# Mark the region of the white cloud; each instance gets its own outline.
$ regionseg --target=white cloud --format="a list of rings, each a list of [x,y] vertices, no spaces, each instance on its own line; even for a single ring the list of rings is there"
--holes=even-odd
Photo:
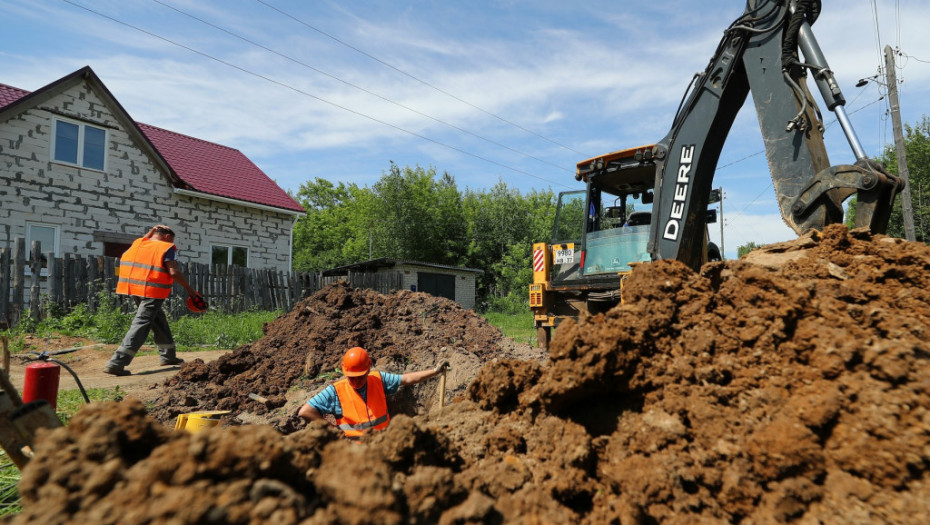
[[[735,258],[739,247],[751,243],[762,245],[786,241],[797,238],[797,234],[786,225],[778,214],[753,215],[744,214],[732,219],[725,217],[724,234],[724,247],[727,258]],[[719,225],[711,224],[710,231],[712,240],[719,239]]]

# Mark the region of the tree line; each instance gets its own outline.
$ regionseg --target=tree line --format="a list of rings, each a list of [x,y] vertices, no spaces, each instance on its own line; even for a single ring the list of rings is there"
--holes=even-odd
[[[371,187],[343,183],[336,184],[320,178],[304,183],[294,196],[308,213],[299,219],[294,230],[294,270],[299,271],[317,271],[382,257],[419,261],[480,269],[484,271],[477,279],[479,309],[525,312],[528,289],[532,276],[530,264],[532,244],[550,238],[557,196],[550,190],[523,193],[501,181],[488,190],[459,189],[453,176],[447,173],[438,174],[435,168],[401,167],[393,163]]]
[[[531,264],[532,243],[549,240],[552,231],[557,196],[550,190],[523,193],[500,182],[486,190],[459,189],[453,176],[445,172],[440,175],[435,168],[401,167],[393,163],[371,187],[331,182],[320,178],[304,183],[295,196],[308,213],[296,223],[294,234],[294,270],[299,271],[318,271],[375,258],[386,257],[481,269],[485,272],[478,277],[478,304],[481,309],[526,312],[527,288],[532,279]],[[917,240],[926,243],[930,238],[930,118],[926,116],[915,126],[906,125],[905,140]],[[904,238],[901,199],[897,198],[888,228],[888,235]],[[894,146],[888,146],[880,158],[890,173],[899,174]],[[846,215],[849,224],[856,213],[854,198]],[[739,256],[758,246],[755,242],[740,247]]]

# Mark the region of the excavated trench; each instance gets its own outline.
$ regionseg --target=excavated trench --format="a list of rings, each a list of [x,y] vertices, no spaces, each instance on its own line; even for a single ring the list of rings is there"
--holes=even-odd
[[[788,243],[769,246],[741,260],[706,265],[699,274],[671,260],[639,266],[628,282],[626,304],[558,328],[548,357],[506,342],[494,328],[450,302],[408,292],[386,296],[340,286],[325,289],[267,327],[265,338],[213,364],[188,363],[149,410],[137,401],[86,406],[66,428],[43,432],[20,485],[25,510],[10,523],[663,523],[930,523],[930,247],[835,226]],[[457,372],[446,408],[435,408],[435,384],[419,385],[397,406],[389,429],[352,445],[322,423],[305,426],[292,416],[298,405],[325,384],[345,347],[366,345],[379,368],[399,372],[424,368],[448,358]],[[168,428],[178,413],[219,407],[234,412],[225,426],[192,435]]]

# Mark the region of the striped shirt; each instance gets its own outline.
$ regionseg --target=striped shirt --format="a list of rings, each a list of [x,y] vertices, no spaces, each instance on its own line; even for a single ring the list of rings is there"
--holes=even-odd
[[[306,402],[323,415],[331,414],[338,419],[343,415],[342,409],[334,385],[329,385]],[[381,377],[386,395],[391,395],[397,392],[401,384],[401,375],[385,372],[381,372]],[[367,385],[357,391],[367,403]]]

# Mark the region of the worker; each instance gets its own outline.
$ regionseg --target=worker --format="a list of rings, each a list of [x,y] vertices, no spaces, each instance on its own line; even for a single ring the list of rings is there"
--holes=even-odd
[[[402,374],[396,374],[371,370],[371,362],[367,351],[360,347],[350,348],[344,355],[342,362],[342,371],[345,377],[328,386],[310,399],[298,410],[298,416],[308,421],[325,420],[325,415],[332,415],[336,420],[338,428],[351,440],[357,440],[369,429],[382,430],[388,426],[390,418],[386,402],[386,396],[397,392],[401,386],[419,383],[436,376],[448,368],[448,362],[444,362],[435,368]]]
[[[135,240],[120,260],[118,284],[116,290],[117,294],[130,295],[136,304],[137,309],[128,332],[104,368],[105,373],[117,376],[132,375],[126,368],[151,332],[160,357],[160,366],[178,365],[185,361],[176,355],[176,348],[167,319],[162,309],[164,301],[170,294],[174,282],[179,283],[191,297],[203,298],[189,284],[178,267],[176,246],[174,245],[175,233],[169,226],[155,225],[141,238]]]

